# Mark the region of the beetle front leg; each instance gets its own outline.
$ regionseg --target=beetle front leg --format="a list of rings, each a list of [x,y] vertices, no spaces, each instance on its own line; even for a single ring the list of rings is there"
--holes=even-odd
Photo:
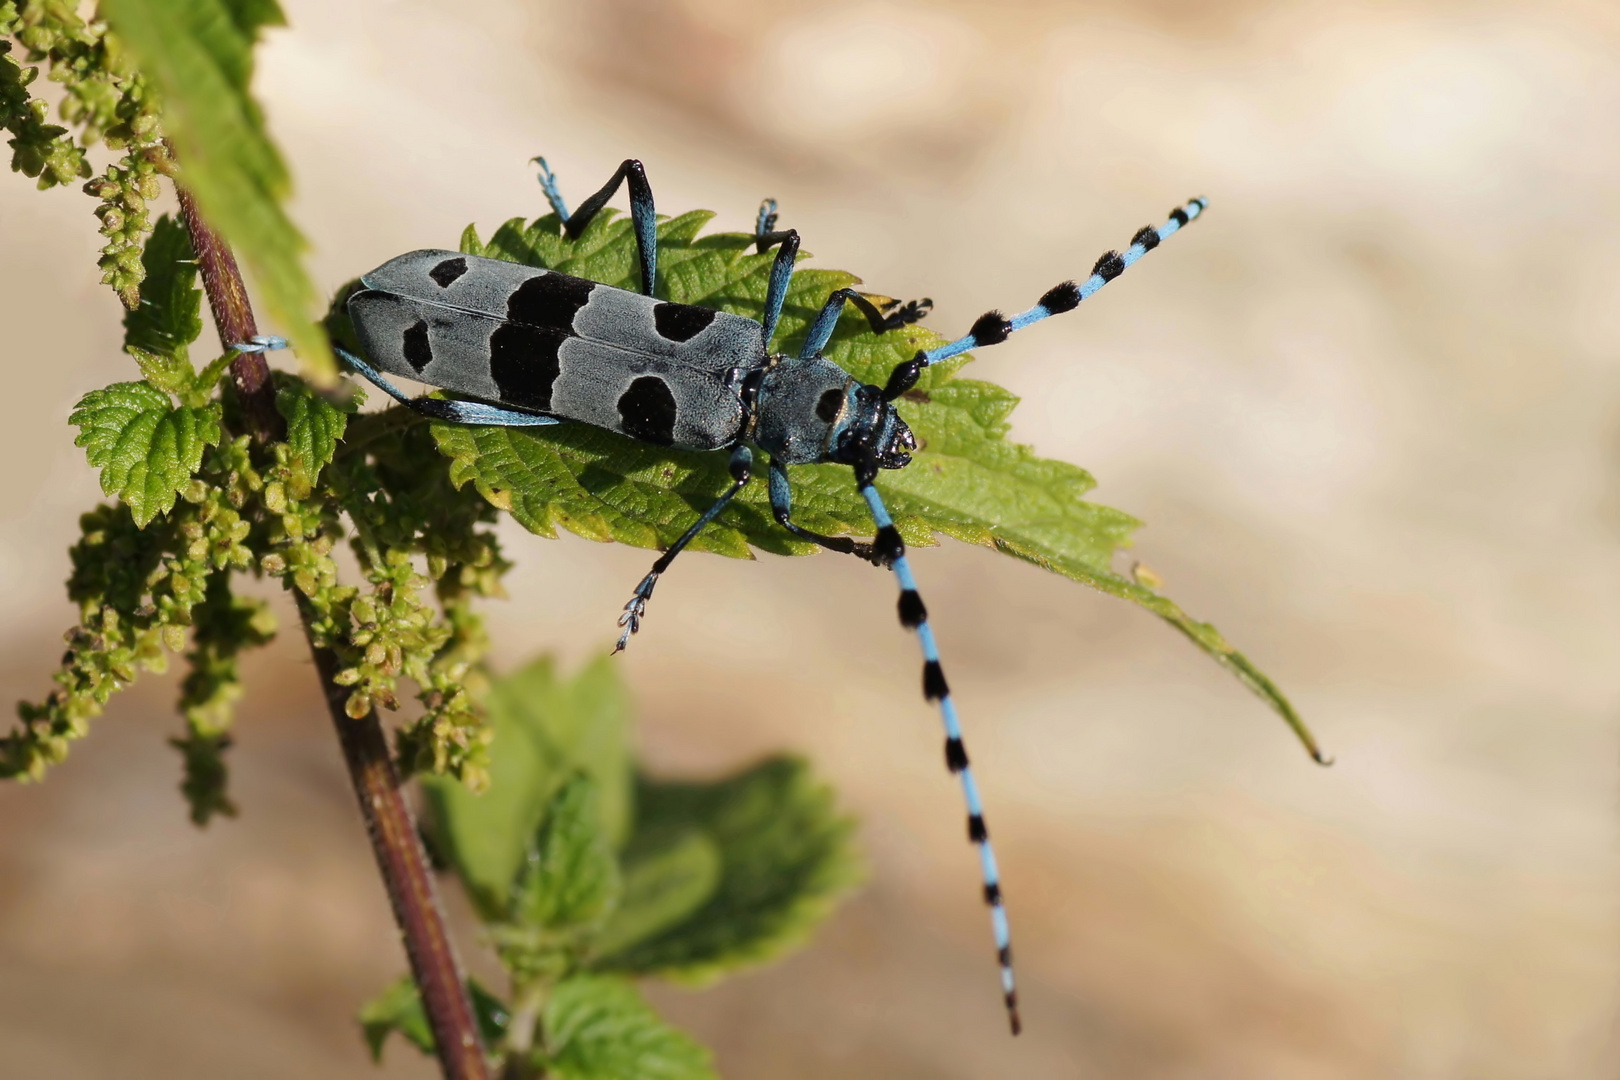
[[[827,536],[802,527],[791,521],[791,487],[785,466],[773,459],[770,463],[768,481],[770,499],[773,515],[779,524],[795,536],[839,553],[851,554],[868,561],[879,562],[870,543],[846,537]]]

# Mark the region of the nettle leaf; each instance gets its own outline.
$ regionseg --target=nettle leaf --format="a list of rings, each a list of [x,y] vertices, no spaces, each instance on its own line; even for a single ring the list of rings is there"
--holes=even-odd
[[[527,860],[513,888],[513,918],[529,926],[552,929],[588,927],[601,921],[618,901],[621,885],[615,855],[603,832],[593,784],[586,776],[576,776],[564,785],[547,809],[545,822],[530,845]]]
[[[197,286],[198,271],[189,236],[182,223],[165,214],[157,222],[141,254],[146,276],[140,285],[140,304],[124,315],[125,349],[139,358],[142,353],[169,361],[187,376],[192,374],[187,347],[199,337],[203,327],[200,311],[202,292]],[[185,382],[173,386],[157,384],[177,394],[187,387]],[[152,380],[154,375],[146,369],[147,361],[143,361],[143,372]]]
[[[686,907],[686,912],[673,919],[653,917],[665,924],[644,935],[631,934],[623,922],[610,922],[604,932],[604,944],[617,950],[601,958],[596,967],[633,974],[653,974],[702,983],[741,966],[770,960],[800,942],[862,875],[852,842],[853,822],[835,811],[831,790],[814,780],[802,760],[776,757],[722,781],[710,783],[642,781],[637,790],[637,832],[624,854],[625,920],[647,917],[636,894],[648,888],[648,877],[689,875],[698,881],[671,885],[686,895],[664,898],[671,908]],[[686,865],[671,868],[672,850],[682,832],[702,834],[719,856],[718,878],[710,884],[696,847],[678,856]],[[700,889],[708,894],[699,904],[690,902]]]
[[[86,449],[90,465],[100,467],[102,492],[119,497],[128,505],[136,523],[142,527],[158,515],[167,512],[200,466],[204,449],[221,441],[219,405],[175,407],[168,395],[144,382],[125,382],[88,393],[79,401],[69,420],[81,429],[74,443]]]
[[[687,920],[718,891],[724,863],[719,845],[708,833],[696,828],[655,828],[640,836],[627,854],[622,873],[623,886],[619,904],[594,941],[594,950],[599,957],[610,957]]]
[[[478,795],[450,778],[423,777],[431,834],[441,853],[455,868],[486,921],[499,921],[507,916],[512,884],[526,861],[530,843],[545,822],[547,810],[564,784],[577,773],[589,778],[594,788],[594,804],[601,835],[616,849],[629,834],[631,815],[631,778],[627,744],[629,699],[607,657],[602,657],[569,679],[558,676],[551,658],[540,659],[495,682],[487,699],[487,711],[494,738],[489,787]]]
[[[192,192],[208,221],[228,240],[249,269],[265,309],[299,351],[308,372],[327,381],[336,370],[327,343],[310,316],[318,295],[301,262],[306,243],[282,207],[291,187],[287,168],[267,133],[261,110],[249,92],[253,68],[252,50],[263,27],[286,25],[276,0],[105,0],[100,9],[141,70],[163,95],[165,129],[176,145],[184,185]]]
[[[940,534],[1001,551],[1146,608],[1171,623],[1278,711],[1319,761],[1316,744],[1283,694],[1211,626],[1193,619],[1168,598],[1112,568],[1139,522],[1128,514],[1084,499],[1096,481],[1078,466],[1041,458],[1028,447],[1006,440],[1016,396],[993,384],[958,377],[965,355],[929,368],[897,407],[922,444],[910,467],[881,473],[878,484],[902,534],[911,545],[932,545]],[[730,485],[726,456],[658,448],[580,423],[538,428],[471,427],[438,423],[432,429],[458,487],[468,483],[534,533],[551,538],[561,528],[590,539],[666,549]],[[697,236],[712,214],[698,210],[660,223],[659,296],[759,319],[774,253],[754,254],[752,237],[737,233]],[[461,250],[563,271],[622,288],[635,288],[638,274],[630,221],[604,212],[573,242],[564,237],[554,214],[529,223],[517,218],[500,226],[486,245],[469,225]],[[827,534],[872,535],[874,524],[846,466],[818,465],[791,469],[796,521]],[[874,336],[863,317],[847,310],[825,355],[857,377],[882,386],[895,366],[946,340],[921,325]],[[818,550],[781,530],[771,514],[766,483],[751,484],[690,546],[744,559],[754,548],[779,554],[807,554]],[[852,274],[801,268],[793,278],[773,348],[794,354],[830,291],[859,283]]]
[[[541,1013],[542,1045],[532,1053],[531,1064],[558,1080],[712,1080],[716,1077],[708,1050],[684,1033],[664,1022],[640,997],[634,988],[621,980],[597,976],[575,976],[557,985]]]
[[[380,1062],[387,1037],[396,1032],[426,1055],[435,1051],[435,1040],[418,990],[411,976],[404,975],[362,1007],[357,1017],[374,1062]],[[486,1048],[498,1046],[510,1021],[510,1010],[499,998],[489,992],[475,979],[468,979],[467,987],[482,1040]]]
[[[294,465],[303,471],[310,483],[318,479],[320,472],[333,458],[345,431],[349,415],[357,409],[357,403],[352,399],[341,404],[335,404],[306,383],[294,378],[279,379],[275,405],[287,424],[286,441],[291,449]]]

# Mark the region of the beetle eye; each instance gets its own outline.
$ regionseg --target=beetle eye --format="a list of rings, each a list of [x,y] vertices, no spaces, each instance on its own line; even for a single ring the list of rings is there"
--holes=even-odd
[[[835,420],[843,404],[845,394],[842,389],[829,389],[822,394],[817,403],[815,410],[817,417],[825,422],[830,423]]]

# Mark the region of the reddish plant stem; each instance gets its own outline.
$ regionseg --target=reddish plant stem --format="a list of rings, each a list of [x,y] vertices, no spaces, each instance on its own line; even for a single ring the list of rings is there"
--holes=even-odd
[[[190,192],[176,184],[183,220],[189,233],[207,297],[223,347],[249,342],[258,332],[243,280],[228,244],[203,221]],[[232,361],[230,371],[254,439],[260,443],[280,438],[284,422],[275,406],[275,395],[268,365],[261,353],[244,353]]]
[[[376,712],[355,720],[345,712],[349,692],[334,681],[342,663],[332,649],[318,646],[309,634],[314,617],[302,595],[298,597],[300,614],[372,845],[435,1040],[442,1071],[447,1080],[487,1080],[487,1068],[474,1015],[415,823]],[[203,221],[189,193],[179,188],[182,216],[188,229],[217,328],[224,346],[248,341],[258,332],[242,279],[228,245]],[[284,429],[267,363],[261,353],[245,353],[233,360],[230,370],[254,439],[262,443],[281,437]]]

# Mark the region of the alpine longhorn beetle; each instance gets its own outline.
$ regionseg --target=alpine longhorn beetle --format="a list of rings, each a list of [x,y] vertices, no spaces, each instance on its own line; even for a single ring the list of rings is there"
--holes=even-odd
[[[607,183],[571,215],[543,158],[539,159],[541,188],[569,238],[577,238],[621,186],[627,183],[639,259],[640,293],[529,266],[444,250],[421,250],[399,256],[363,276],[345,304],[366,360],[334,345],[345,362],[399,402],[430,418],[473,425],[538,426],[577,420],[653,444],[695,451],[729,450],[732,484],[653,565],[624,609],[616,652],[637,632],[657,581],[678,555],[752,479],[755,447],[767,454],[769,497],[776,522],[796,537],[891,568],[900,586],[899,621],[918,635],[924,659],[923,690],[943,714],[946,765],[960,780],[967,806],[969,839],[978,847],[1011,1030],[1020,1032],[1008,923],[995,859],[952,697],[902,540],[874,484],[880,470],[905,468],[918,441],[893,405],[932,363],[997,342],[1036,322],[1072,309],[1206,209],[1202,198],[1176,208],[1164,225],[1139,229],[1126,251],[1104,253],[1083,282],[1066,281],[1047,291],[1033,308],[1009,318],[992,310],[975,321],[967,334],[897,365],[883,387],[859,382],[822,354],[847,303],[856,306],[878,334],[917,321],[932,307],[928,300],[882,306],[846,287],[830,294],[796,357],[770,353],[769,346],[781,314],[801,241],[795,230],[776,231],[776,203],[764,201],[753,234],[759,254],[777,246],[761,320],[656,299],[657,238],[653,197],[641,161],[626,159]],[[877,528],[872,543],[815,533],[792,522],[790,465],[829,462],[849,465]],[[411,378],[476,400],[409,398],[380,372]]]

